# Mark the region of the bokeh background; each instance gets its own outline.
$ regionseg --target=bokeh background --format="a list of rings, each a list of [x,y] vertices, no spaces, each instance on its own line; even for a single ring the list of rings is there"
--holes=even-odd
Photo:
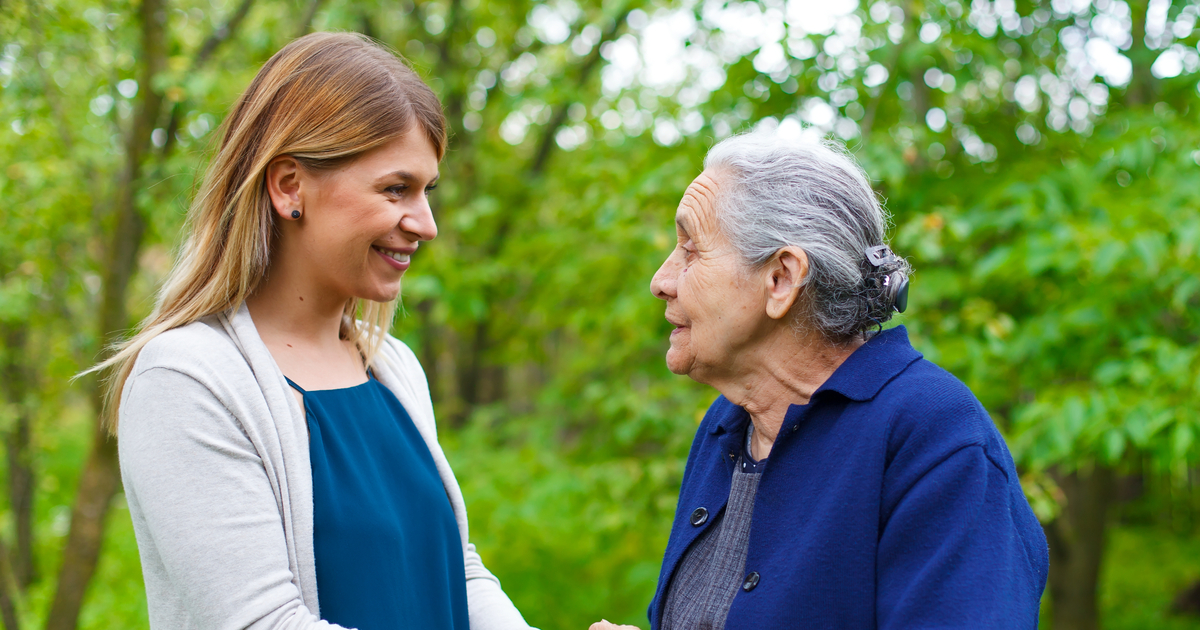
[[[444,444],[468,500],[474,543],[531,623],[545,629],[580,629],[600,618],[645,626],[688,445],[713,391],[667,372],[662,359],[669,329],[648,280],[673,245],[674,206],[714,141],[757,125],[841,139],[860,158],[894,216],[893,245],[916,266],[910,310],[900,318],[921,351],[971,385],[1006,437],[1051,544],[1052,573],[1043,608],[1043,628],[1200,629],[1200,356],[1200,142],[1196,0],[823,0],[395,1],[369,0],[0,0],[0,432],[5,440],[0,527],[0,616],[6,628],[146,628],[146,605],[135,541],[116,472],[115,446],[97,430],[96,380],[69,380],[152,309],[156,288],[170,268],[188,203],[230,105],[263,62],[288,40],[311,30],[362,31],[402,53],[443,99],[453,136],[434,203],[442,235],[415,258],[394,332],[415,349],[429,375]]]

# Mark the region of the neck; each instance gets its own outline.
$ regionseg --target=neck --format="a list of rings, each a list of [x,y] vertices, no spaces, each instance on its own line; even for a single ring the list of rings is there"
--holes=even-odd
[[[264,341],[269,337],[278,338],[283,337],[309,345],[323,345],[340,343],[340,331],[347,298],[335,294],[318,286],[310,274],[304,273],[301,265],[282,263],[278,258],[273,260],[267,277],[247,300],[247,306]]]
[[[757,459],[765,458],[770,452],[790,406],[794,404],[807,404],[814,393],[864,341],[859,339],[844,345],[833,344],[816,334],[798,335],[788,328],[758,344],[757,349],[743,354],[744,359],[736,376],[713,385],[731,402],[746,409],[755,427],[751,443],[751,454]]]

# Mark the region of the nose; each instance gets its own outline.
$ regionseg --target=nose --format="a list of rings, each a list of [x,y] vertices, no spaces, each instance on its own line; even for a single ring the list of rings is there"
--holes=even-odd
[[[668,300],[676,296],[679,261],[678,263],[675,249],[666,259],[654,275],[650,286],[652,294],[657,298],[664,300]]]
[[[434,239],[438,233],[437,227],[428,199],[425,195],[421,195],[419,200],[410,207],[410,211],[405,213],[401,218],[399,225],[400,229],[406,233],[416,238],[412,240],[427,241]]]

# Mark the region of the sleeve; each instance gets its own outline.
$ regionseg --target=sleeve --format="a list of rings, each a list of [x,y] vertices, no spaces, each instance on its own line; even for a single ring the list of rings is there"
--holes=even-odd
[[[499,582],[485,567],[473,544],[468,544],[464,554],[467,582],[466,580],[470,626],[471,630],[524,630],[530,627],[502,588]]]
[[[877,617],[880,630],[915,628],[994,629],[1036,629],[1040,589],[1035,588],[1034,572],[1016,520],[1015,495],[1006,473],[988,457],[982,446],[974,445],[960,448],[926,470],[897,476],[904,489],[882,525],[877,562]]]
[[[231,413],[208,388],[185,374],[165,368],[152,368],[137,375],[121,405],[119,452],[121,469],[142,555],[151,607],[156,595],[184,610],[189,627],[224,629],[332,630],[339,627],[320,620],[305,605],[293,580],[280,510],[263,462]]]

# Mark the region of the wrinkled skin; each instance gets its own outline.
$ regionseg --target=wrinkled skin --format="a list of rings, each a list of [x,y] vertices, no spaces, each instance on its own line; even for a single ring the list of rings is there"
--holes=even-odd
[[[727,237],[721,231],[714,203],[720,187],[718,179],[706,172],[695,179],[684,194],[676,213],[677,245],[654,276],[650,287],[654,295],[667,302],[666,319],[676,327],[671,334],[671,345],[666,358],[669,369],[676,374],[687,375],[700,382],[711,383],[739,372],[738,358],[745,351],[757,345],[774,327],[765,315],[767,296],[761,289],[760,275],[746,268]]]

